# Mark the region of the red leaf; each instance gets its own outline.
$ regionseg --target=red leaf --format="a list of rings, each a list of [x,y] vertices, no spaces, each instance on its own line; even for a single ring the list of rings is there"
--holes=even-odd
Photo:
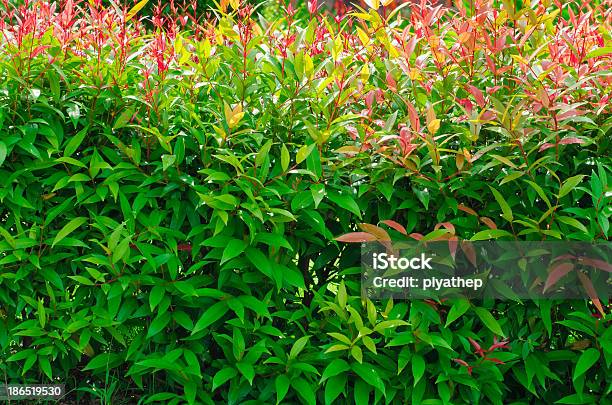
[[[409,235],[408,236],[416,240],[421,240],[423,237],[423,235],[419,233],[412,233]]]
[[[475,349],[476,353],[477,353],[482,357],[484,357],[484,352],[480,345],[474,340],[470,337],[467,338]]]
[[[435,225],[434,229],[436,230],[440,228],[441,227],[443,227],[448,230],[453,234],[455,234],[455,229],[454,225],[449,222],[443,222]]]
[[[592,267],[594,267],[607,272],[612,272],[612,265],[608,263],[601,260],[589,258],[583,258],[582,257],[581,262]]]
[[[557,120],[561,121],[562,120],[573,117],[578,116],[584,115],[586,112],[583,110],[570,109],[570,110],[561,113],[557,115]]]
[[[371,241],[375,241],[377,240],[376,236],[366,232],[352,232],[335,238],[335,240],[342,242],[355,243],[367,242]]]
[[[385,220],[381,222],[392,228],[405,235],[407,235],[407,231],[404,226],[403,226],[397,222],[392,220]]]
[[[571,138],[565,138],[559,141],[559,144],[564,144],[562,145],[571,144],[584,144],[585,142],[584,140],[577,138],[569,137]]]
[[[601,302],[593,285],[591,281],[584,273],[578,272],[578,276],[580,280],[592,301],[595,306],[602,315],[605,316],[605,312],[602,306]]]
[[[420,131],[420,123],[419,119],[418,114],[414,106],[410,101],[406,101],[406,105],[408,110],[411,127],[412,127],[413,131],[418,132]]]
[[[475,249],[471,243],[467,241],[463,241],[460,246],[461,246],[461,248],[472,265],[477,266],[476,255]]]
[[[457,358],[452,360],[459,364],[463,366],[468,367],[469,365],[468,363],[461,359],[460,359]]]
[[[485,360],[491,361],[498,364],[504,364],[506,363],[500,360],[495,358],[485,358]]]
[[[574,269],[574,265],[571,263],[563,262],[554,266],[550,272],[546,280],[543,291],[544,293],[551,287],[561,278]]]
[[[497,229],[497,227],[496,225],[490,218],[486,217],[481,217],[480,220],[482,222],[490,228],[493,229]]]
[[[396,92],[397,90],[397,84],[390,72],[387,72],[386,79],[387,84],[389,89],[393,92]]]
[[[458,209],[467,213],[474,216],[478,216],[478,214],[472,209],[468,207],[463,204],[459,204],[458,207]]]
[[[177,250],[182,251],[191,251],[192,249],[191,245],[187,244],[178,244],[177,246]]]
[[[473,86],[474,85],[467,84],[466,86],[468,91],[472,94],[476,100],[476,101],[481,108],[485,106],[485,100],[483,94],[481,90]]]
[[[377,226],[370,224],[364,223],[360,223],[362,224],[358,224],[358,225],[365,233],[370,234],[376,237],[376,240],[383,241],[390,241],[391,239],[388,234],[385,230]]]
[[[453,260],[455,260],[457,248],[458,248],[458,240],[457,236],[451,236],[453,237],[449,238],[448,243],[450,253]]]
[[[544,143],[539,149],[540,152],[546,150],[555,146],[555,144],[549,143]]]
[[[496,342],[494,339],[494,344],[489,347],[488,352],[495,350],[499,348],[508,348],[508,341],[506,341]]]

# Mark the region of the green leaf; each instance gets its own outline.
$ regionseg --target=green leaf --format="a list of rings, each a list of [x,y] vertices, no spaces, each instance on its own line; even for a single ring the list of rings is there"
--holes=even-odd
[[[375,388],[385,396],[386,396],[385,384],[381,378],[376,366],[372,364],[363,363],[353,363],[352,366],[353,371],[362,379],[369,384]]]
[[[370,404],[370,394],[372,390],[370,384],[362,379],[358,379],[354,385],[354,400],[356,405],[366,405]]]
[[[84,140],[85,136],[88,133],[89,127],[87,126],[81,130],[76,134],[70,138],[64,149],[64,157],[70,157],[74,153],[75,153],[78,148]]]
[[[316,405],[315,388],[310,384],[303,378],[297,378],[291,381],[291,385],[297,393],[303,400],[306,404],[311,405]]]
[[[489,311],[483,308],[475,307],[474,310],[478,316],[487,328],[491,330],[495,334],[503,337],[505,336],[498,322]]]
[[[498,229],[489,229],[478,232],[469,240],[471,241],[476,241],[493,239],[497,239],[503,237],[509,236],[510,237],[514,237],[511,233],[507,231]]]
[[[48,378],[51,380],[53,379],[53,375],[51,365],[48,356],[38,356],[38,362],[40,367]]]
[[[543,201],[544,201],[550,210],[551,207],[551,203],[543,189],[536,183],[532,181],[528,180],[525,180],[538,194]]]
[[[594,348],[589,348],[582,353],[576,364],[573,375],[573,381],[575,381],[593,366],[596,364],[599,359],[600,355],[599,351]]]
[[[171,313],[167,312],[159,315],[153,320],[149,326],[147,333],[147,338],[153,337],[161,332],[167,325],[171,319]]]
[[[363,361],[363,355],[362,351],[360,347],[355,345],[351,349],[351,354],[355,360],[356,360],[360,363],[364,362]]]
[[[348,210],[354,214],[360,219],[362,218],[360,209],[354,198],[348,194],[342,194],[338,192],[332,191],[328,191],[327,196],[329,199],[341,208]]]
[[[25,359],[32,355],[36,356],[36,351],[33,349],[24,349],[26,350],[21,350],[14,354],[9,357],[6,361],[9,362],[17,361]]]
[[[289,358],[290,359],[295,359],[298,355],[304,348],[310,337],[311,336],[304,336],[295,341],[290,351]]]
[[[151,311],[153,311],[163,298],[165,293],[165,289],[162,285],[157,285],[152,288],[152,289],[149,295],[149,302]]]
[[[322,201],[326,194],[325,190],[325,186],[322,184],[313,184],[310,188],[314,202],[315,206],[315,210],[319,205],[321,201]]]
[[[506,176],[501,180],[500,185],[502,185],[506,183],[521,177],[526,174],[523,172],[514,172]]]
[[[582,180],[585,176],[586,175],[579,175],[568,178],[564,181],[559,190],[558,194],[558,198],[561,198],[571,192]]]
[[[7,156],[7,147],[5,143],[0,141],[0,167],[1,167],[5,160]]]
[[[76,275],[78,276],[69,276],[67,277],[76,281],[81,284],[91,286],[95,285],[95,283],[85,277]]]
[[[129,238],[125,238],[117,245],[113,252],[112,257],[112,263],[116,263],[120,260],[124,258],[129,252],[131,240]]]
[[[77,217],[68,222],[58,233],[55,237],[52,243],[52,247],[54,246],[66,237],[72,232],[76,229],[82,225],[87,222],[88,218],[84,217]]]
[[[285,144],[283,144],[281,148],[281,167],[284,173],[288,169],[290,162],[290,155],[288,150]]]
[[[325,387],[324,398],[325,396],[325,404],[332,404],[344,390],[347,380],[347,374],[341,374],[343,375],[338,375],[331,378],[327,383]]]
[[[125,20],[126,22],[133,18],[149,1],[150,0],[142,0],[132,7],[126,15]]]
[[[16,242],[12,235],[6,230],[2,227],[0,225],[0,235],[2,235],[10,246],[14,249],[17,247]]]
[[[413,385],[416,386],[416,385],[424,375],[426,366],[424,358],[419,354],[415,354],[412,358],[412,373],[414,378],[414,382]]]
[[[343,310],[346,306],[347,300],[347,293],[345,285],[343,281],[341,281],[338,287],[337,299],[340,306]]]
[[[257,249],[249,246],[246,250],[246,255],[250,262],[261,272],[268,277],[272,278],[272,268],[269,260],[261,251]]]
[[[248,245],[245,241],[238,239],[232,239],[227,245],[224,250],[222,256],[220,264],[222,264],[238,256],[245,250]]]
[[[191,333],[192,335],[204,329],[222,317],[229,309],[227,305],[223,300],[214,304],[204,311],[204,312],[200,318],[196,323]]]
[[[273,143],[272,140],[268,140],[261,148],[257,154],[255,160],[255,162],[258,166],[262,164],[267,156],[268,156],[270,150]]]
[[[110,364],[116,359],[118,355],[114,353],[101,353],[90,360],[83,370],[107,369]]]
[[[352,343],[351,339],[343,334],[342,333],[334,332],[328,332],[327,334],[332,337],[338,340],[343,343],[346,343],[347,345],[351,345]]]
[[[589,59],[601,56],[608,55],[612,54],[612,46],[609,46],[605,47],[599,47],[592,50],[584,57],[587,59]]]
[[[329,363],[322,374],[321,383],[325,381],[325,380],[329,378],[345,372],[349,370],[350,368],[349,364],[345,360],[341,359],[335,359],[330,363]]]
[[[447,316],[445,328],[447,328],[454,321],[464,314],[470,307],[470,302],[466,299],[458,299],[452,306]]]
[[[556,219],[558,221],[564,223],[577,229],[586,234],[590,233],[589,232],[587,228],[580,222],[576,219],[571,217],[561,216],[557,216]]]
[[[286,374],[280,374],[276,377],[275,384],[276,391],[277,397],[277,402],[275,403],[279,404],[285,397],[288,391],[290,383],[290,381]]]
[[[212,391],[214,390],[239,374],[236,369],[227,367],[217,372],[213,378]]]
[[[588,394],[574,394],[568,395],[562,398],[555,402],[555,404],[559,404],[578,405],[587,404],[591,405],[597,403],[596,399],[597,399],[594,395]]]
[[[497,190],[490,186],[489,186],[496,200],[500,206],[502,210],[502,217],[508,221],[508,222],[512,222],[513,220],[513,216],[512,211],[510,207],[502,195]]]
[[[377,354],[377,351],[375,343],[372,338],[371,338],[368,336],[363,336],[362,339],[362,341],[364,345],[367,349],[371,351],[372,353]]]
[[[161,156],[162,160],[163,171],[165,171],[176,162],[176,157],[175,155],[171,155],[165,154]]]
[[[44,306],[44,304],[42,300],[38,300],[37,310],[37,314],[39,321],[40,324],[43,329],[45,328],[46,320],[46,312]]]
[[[255,376],[255,371],[253,365],[249,363],[243,362],[237,362],[236,366],[242,375],[246,378],[249,383],[249,385],[252,385],[253,380]]]
[[[298,151],[296,155],[296,163],[299,164],[303,162],[312,152],[314,149],[316,145],[314,144],[310,144],[312,145],[305,145],[301,147]]]

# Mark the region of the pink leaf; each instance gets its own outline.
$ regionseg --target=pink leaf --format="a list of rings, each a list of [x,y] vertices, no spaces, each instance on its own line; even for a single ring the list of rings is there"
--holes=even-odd
[[[387,84],[389,88],[392,92],[395,92],[397,89],[397,84],[395,80],[391,74],[391,72],[387,72],[386,79]]]
[[[468,367],[469,365],[468,363],[461,359],[460,359],[457,358],[452,360],[459,364],[465,367]]]
[[[571,263],[564,262],[559,264],[558,264],[550,271],[544,286],[543,292],[545,292],[557,282],[561,278],[574,269],[574,265]]]
[[[410,101],[406,101],[406,105],[408,110],[410,122],[412,128],[414,132],[419,132],[420,128],[420,124],[418,115],[417,111],[414,106]]]
[[[470,337],[468,337],[468,339],[474,348],[476,353],[477,353],[482,357],[484,357],[484,352],[480,345],[474,340]]]
[[[453,259],[454,260],[456,256],[456,252],[458,247],[458,240],[457,236],[453,236],[449,238],[448,243],[449,249],[451,256]]]
[[[555,146],[555,144],[549,143],[545,143],[539,148],[539,152],[546,150]]]
[[[455,228],[453,224],[449,222],[443,222],[435,225],[434,229],[436,230],[440,228],[440,227],[444,227],[446,229],[450,231],[450,233],[455,234]]]
[[[486,225],[491,229],[497,229],[497,227],[496,225],[490,218],[486,217],[481,217],[480,220],[482,222]]]
[[[608,272],[612,272],[612,265],[604,261],[596,259],[588,258],[583,258],[581,259],[582,263],[583,263],[588,265]]]
[[[385,220],[381,222],[392,228],[405,235],[407,235],[407,231],[404,226],[403,226],[397,222],[392,220]]]
[[[471,263],[475,266],[477,266],[476,253],[472,243],[471,243],[467,241],[462,241],[460,245],[461,248],[470,262]]]
[[[375,225],[370,224],[366,223],[362,223],[357,225],[366,233],[372,235],[376,237],[376,240],[383,241],[389,241],[391,240],[387,232],[383,229]]]
[[[505,341],[498,342],[494,341],[494,344],[490,346],[488,350],[489,352],[495,350],[499,348],[508,348],[508,341],[504,340]]]
[[[467,213],[474,216],[478,216],[478,214],[472,209],[468,207],[463,204],[459,204],[458,207],[458,209]]]
[[[590,279],[584,273],[578,272],[578,276],[587,293],[595,306],[602,315],[605,316],[605,312],[602,306],[601,302],[593,285]]]
[[[571,138],[565,138],[559,141],[559,144],[565,144],[563,145],[570,144],[584,144],[585,142],[584,140],[577,138],[569,137]]]
[[[468,84],[466,86],[468,91],[473,95],[476,100],[476,101],[481,108],[485,105],[485,101],[484,96],[481,90],[472,85]]]
[[[367,242],[371,241],[375,241],[377,240],[376,236],[366,232],[352,232],[335,238],[335,240],[342,242],[355,243]]]

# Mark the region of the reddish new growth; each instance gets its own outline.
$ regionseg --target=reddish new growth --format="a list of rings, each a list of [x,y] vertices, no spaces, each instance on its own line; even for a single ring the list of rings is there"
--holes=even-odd
[[[471,375],[474,368],[482,364],[483,362],[488,361],[498,364],[505,364],[505,362],[497,358],[493,357],[489,357],[490,354],[499,349],[505,349],[509,348],[509,341],[505,340],[499,342],[496,336],[494,336],[493,343],[488,349],[483,349],[480,344],[470,337],[468,339],[474,348],[474,353],[481,357],[476,362],[471,365],[464,360],[457,358],[452,360],[454,361],[462,366],[467,368],[468,373]]]

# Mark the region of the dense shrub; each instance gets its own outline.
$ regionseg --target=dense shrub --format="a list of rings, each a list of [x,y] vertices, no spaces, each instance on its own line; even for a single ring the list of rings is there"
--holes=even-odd
[[[361,297],[359,247],[334,238],[360,230],[354,240],[385,231],[395,239],[439,239],[608,240],[610,236],[610,11],[603,5],[536,1],[525,7],[479,0],[454,10],[413,3],[404,13],[364,11],[336,18],[313,12],[314,5],[287,10],[273,22],[235,1],[223,2],[215,20],[152,19],[153,29],[146,29],[131,12],[93,2],[31,2],[16,9],[6,3],[0,22],[0,377],[9,382],[66,382],[73,397],[100,398],[109,403],[144,402],[183,403],[303,402],[310,403],[604,403],[611,390],[612,334],[608,304],[592,294],[589,301],[451,301],[373,302]]]

